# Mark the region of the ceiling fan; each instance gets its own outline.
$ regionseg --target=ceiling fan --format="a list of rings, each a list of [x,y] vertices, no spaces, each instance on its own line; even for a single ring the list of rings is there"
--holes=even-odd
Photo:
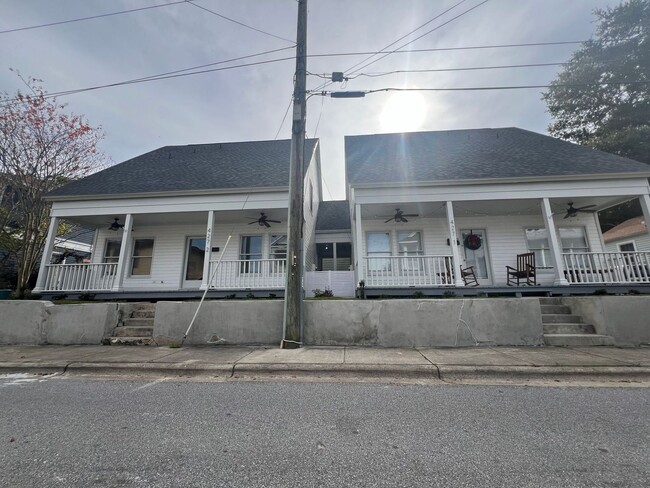
[[[113,222],[112,222],[108,228],[108,230],[114,231],[118,231],[119,229],[124,227],[124,224],[119,224],[119,218],[115,217]]]
[[[251,225],[257,222],[259,226],[265,226],[269,229],[271,227],[269,223],[281,223],[281,221],[269,219],[267,215],[263,212],[261,212],[261,216],[258,218],[253,218],[249,217],[252,221],[247,225]]]
[[[398,208],[396,208],[396,212],[394,216],[385,221],[385,223],[387,223],[393,221],[393,220],[398,223],[402,222],[405,223],[409,221],[404,217],[418,217],[418,214],[404,214],[404,212]]]
[[[568,202],[568,206],[566,210],[566,214],[564,217],[564,219],[577,216],[578,212],[591,213],[595,212],[595,210],[586,210],[596,206],[595,204],[578,207],[577,208],[573,206],[573,202]],[[560,214],[564,212],[557,213]]]

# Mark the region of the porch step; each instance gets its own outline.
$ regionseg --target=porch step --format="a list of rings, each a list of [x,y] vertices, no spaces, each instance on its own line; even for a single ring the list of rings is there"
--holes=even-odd
[[[551,346],[611,346],[615,345],[613,338],[611,336],[595,334],[544,334],[544,340],[546,345]]]
[[[563,305],[561,300],[563,299],[556,297],[539,297],[539,302],[541,306],[548,305]]]
[[[138,346],[155,345],[153,338],[154,321],[155,311],[155,303],[145,303],[134,304],[128,308],[128,315],[114,330],[107,342],[113,345],[133,345]]]
[[[541,304],[541,310],[542,314],[571,314],[571,310],[570,307],[563,305],[545,305]]]
[[[544,334],[595,334],[596,332],[594,326],[590,324],[578,323],[544,323],[543,328]]]
[[[153,337],[153,325],[149,326],[124,326],[116,327],[113,333],[115,337]]]
[[[133,312],[132,312],[131,316],[134,318],[148,318],[153,319],[155,315],[155,310],[153,309],[140,309],[142,310],[137,310]]]
[[[573,314],[570,307],[562,304],[562,298],[551,298],[545,297],[539,299],[541,312],[541,316],[543,327],[543,335],[545,344],[549,346],[602,346],[615,345],[613,338],[609,336],[597,334],[594,325],[584,323],[582,316]]]
[[[129,327],[152,327],[153,329],[154,319],[152,318],[125,318],[124,321],[124,326]]]
[[[137,346],[152,345],[156,345],[152,337],[111,337],[110,340],[111,345],[130,345]]]
[[[551,323],[582,323],[583,321],[582,317],[578,315],[574,315],[569,313],[561,314],[548,314],[542,312],[542,323],[546,324]]]

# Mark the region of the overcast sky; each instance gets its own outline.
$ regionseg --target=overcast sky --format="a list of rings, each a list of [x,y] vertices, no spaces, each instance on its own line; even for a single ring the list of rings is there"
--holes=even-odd
[[[296,34],[297,1],[293,0],[195,0],[198,5],[273,36],[237,24],[186,2],[101,18],[0,34],[0,90],[13,94],[22,84],[8,68],[42,79],[46,91],[53,92],[89,87],[139,78],[291,46]],[[290,138],[290,115],[280,126],[291,97],[295,60],[289,59],[260,65],[103,89],[61,97],[70,111],[85,115],[92,125],[101,125],[107,134],[100,148],[114,164],[162,146],[201,143],[261,140]],[[309,99],[307,113],[307,136],[320,138],[325,199],[344,199],[344,135],[515,126],[544,133],[550,120],[538,89],[492,91],[377,93],[358,99],[336,99],[314,96]],[[395,45],[391,50],[449,21],[403,49],[423,49],[584,40],[592,36],[595,28],[593,9],[618,5],[618,0],[487,0],[467,0]],[[565,62],[578,44],[552,46],[394,53],[360,70],[358,77],[327,88],[337,90],[360,90],[390,87],[415,88],[444,88],[546,84],[554,78],[561,66],[418,73],[400,73],[383,76],[364,76],[393,71],[476,67]],[[462,0],[309,0],[308,29],[308,54],[347,53],[380,50],[455,5]],[[0,0],[0,31],[168,3],[174,0]],[[308,60],[308,88],[314,89],[323,82],[316,75],[338,71],[350,72],[350,68],[365,59],[367,55],[328,57],[313,57]],[[296,56],[293,48],[212,67],[223,67]]]

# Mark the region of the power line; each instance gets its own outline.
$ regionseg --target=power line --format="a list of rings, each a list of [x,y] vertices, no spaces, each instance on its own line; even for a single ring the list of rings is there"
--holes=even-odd
[[[349,77],[349,79],[354,79],[360,77],[380,77],[394,74],[411,73],[447,72],[460,71],[485,70],[520,68],[557,66],[570,64],[566,62],[557,62],[553,63],[540,63],[528,64],[506,65],[472,67],[444,68],[427,69],[407,70],[396,70],[387,72],[371,73],[362,73]]]
[[[490,0],[484,0],[484,1],[467,10],[447,21],[424,33],[416,38],[411,40],[395,49],[386,53],[382,56],[362,66],[351,72],[351,74],[357,73],[362,69],[398,51],[407,45],[412,43],[463,16]],[[466,1],[463,0],[436,16],[426,23],[390,44],[387,47],[391,46],[418,30],[432,21],[435,20]],[[374,56],[383,53],[386,47],[381,50],[373,53],[365,60],[353,66],[353,68],[358,66]],[[318,89],[322,89],[333,83],[329,81],[320,86]],[[351,68],[345,71],[351,71]]]
[[[308,92],[312,95],[316,95],[325,96],[335,94],[350,94],[346,97],[340,95],[339,98],[356,98],[375,93],[392,91],[411,92],[416,92],[420,91],[429,92],[452,91],[479,91],[502,90],[532,89],[558,87],[582,87],[612,85],[635,85],[650,84],[650,81],[638,81],[614,81],[606,82],[555,84],[524,85],[510,86],[471,87],[454,87],[432,88],[406,88],[388,87],[379,89],[345,92],[323,91],[318,92],[314,91]]]
[[[473,46],[467,46],[440,48],[408,49],[405,50],[401,49],[393,51],[390,54],[402,54],[421,53],[441,51],[472,50],[507,48],[524,47],[547,46],[558,45],[581,44],[588,40],[582,40],[580,41],[568,41],[546,42],[528,43],[508,44]],[[309,54],[308,57],[336,57],[355,56],[373,54],[378,52],[368,51],[360,51],[356,52],[345,52],[333,53]]]
[[[189,76],[206,73],[222,71],[240,68],[280,62],[295,59],[294,57],[285,57],[268,60],[225,67],[208,69],[186,73],[180,73],[167,75],[155,76],[106,84],[83,88],[71,90],[49,93],[42,98],[46,99],[102,89],[107,88],[167,79]],[[3,101],[5,104],[15,102],[20,102],[20,99],[15,98]]]
[[[256,28],[236,20],[228,17],[205,7],[195,3],[191,0],[186,0],[186,2],[195,7],[203,10],[221,18],[241,26],[249,29],[272,37],[281,40],[288,42],[295,46],[295,41],[281,37],[265,31]]]
[[[488,2],[490,0],[484,0],[476,5],[466,10],[452,18],[428,31],[421,35],[411,40],[394,50],[394,52],[410,44],[447,25],[457,19],[465,15],[479,7]],[[390,55],[393,54],[393,51],[389,51],[382,56],[354,70],[351,74],[358,73],[362,69],[381,60]]]
[[[126,10],[119,11],[91,16],[43,24],[0,31],[0,34],[3,34],[15,32],[35,29],[76,22],[118,15],[169,6],[186,3],[188,3],[184,0],[173,1],[173,2]]]
[[[289,111],[291,107],[293,100],[293,94],[290,98],[289,103],[283,117],[277,132],[273,140],[277,140],[277,139],[286,119]]]
[[[427,25],[434,21],[468,0],[461,0],[461,1],[437,15],[430,19],[426,22],[415,29],[411,31],[389,44],[382,48],[380,51],[372,53],[370,56],[347,69],[344,72],[350,71],[360,65],[364,63],[376,55],[382,52],[391,47],[412,34]]]

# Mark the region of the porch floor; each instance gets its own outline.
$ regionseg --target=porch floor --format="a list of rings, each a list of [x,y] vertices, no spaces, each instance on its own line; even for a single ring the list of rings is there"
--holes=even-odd
[[[412,287],[391,288],[385,287],[379,288],[365,287],[365,298],[398,297],[413,297],[415,293],[420,293],[425,297],[443,297],[447,296],[480,297],[510,296],[514,297],[533,296],[559,296],[582,295],[592,295],[596,292],[611,294],[627,294],[631,293],[650,294],[650,284],[596,284],[560,286],[510,286],[446,287],[432,287],[428,288]]]

